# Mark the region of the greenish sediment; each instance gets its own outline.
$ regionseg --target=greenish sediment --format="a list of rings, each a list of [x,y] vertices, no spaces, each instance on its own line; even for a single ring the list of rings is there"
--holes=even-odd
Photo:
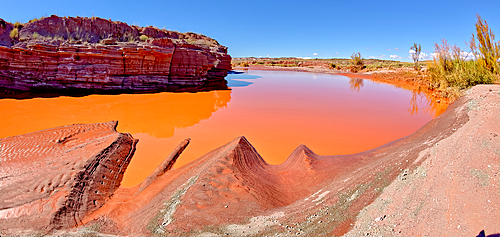
[[[168,225],[174,221],[173,215],[177,208],[180,203],[183,196],[187,192],[191,185],[195,183],[199,176],[197,175],[192,177],[172,195],[168,201],[164,202],[163,208],[159,210],[155,216],[151,219],[147,227],[151,234],[155,236],[161,236],[165,235],[165,229]]]
[[[489,175],[481,170],[477,169],[471,169],[470,171],[471,175],[472,175],[477,178],[480,182],[481,186],[485,187],[489,185],[489,179],[490,179]]]

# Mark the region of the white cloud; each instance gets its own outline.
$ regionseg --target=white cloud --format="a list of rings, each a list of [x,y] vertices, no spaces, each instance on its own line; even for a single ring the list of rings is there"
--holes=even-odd
[[[367,49],[370,49],[368,46]]]
[[[391,51],[391,49],[386,49],[389,51]]]
[[[464,60],[474,60],[476,57],[477,56],[470,52],[461,51],[460,54],[460,58]],[[432,53],[430,54],[433,58],[437,58],[439,55],[439,53]],[[450,54],[449,56],[451,56]]]
[[[430,59],[429,55],[423,52],[422,51],[419,55],[419,60],[426,60]],[[415,51],[413,50],[409,50],[409,54],[411,54],[407,57],[410,59],[413,59],[413,54],[415,54]]]
[[[340,53],[336,52],[337,55]]]
[[[390,55],[389,57],[395,59],[401,59],[403,58],[395,54],[394,55]]]
[[[315,56],[319,55],[317,53],[313,53],[314,57]]]
[[[421,60],[425,60],[429,59],[429,55],[423,52],[421,52],[419,56],[420,61]]]
[[[311,57],[304,57],[301,59],[311,59]]]
[[[465,60],[473,60],[477,57],[471,52],[466,52],[462,51],[460,57]]]
[[[369,56],[370,59],[381,59],[385,57],[387,55],[380,55],[376,56]]]
[[[399,48],[395,47],[397,48],[393,48],[398,51],[399,51]]]

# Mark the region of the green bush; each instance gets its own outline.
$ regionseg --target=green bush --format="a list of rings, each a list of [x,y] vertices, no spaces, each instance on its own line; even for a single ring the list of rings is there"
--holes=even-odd
[[[145,35],[142,35],[139,37],[140,41],[144,41],[143,42],[149,39],[149,37]]]
[[[13,39],[17,39],[19,36],[18,28],[13,28],[15,29],[11,30],[10,34],[10,38]]]

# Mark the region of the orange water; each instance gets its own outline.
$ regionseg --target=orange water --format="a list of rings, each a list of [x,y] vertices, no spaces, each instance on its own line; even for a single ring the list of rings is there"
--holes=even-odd
[[[58,126],[76,123],[93,123],[119,120],[118,131],[130,133],[139,140],[136,152],[125,174],[122,186],[132,186],[138,184],[165,158],[176,145],[186,138],[192,138],[191,143],[182,154],[174,167],[178,167],[242,135],[246,137],[269,164],[281,164],[298,145],[304,144],[320,155],[331,155],[355,153],[374,148],[391,141],[411,134],[442,111],[442,105],[435,103],[422,94],[417,94],[393,86],[360,79],[352,79],[341,76],[292,72],[250,71],[242,75],[229,75],[231,90],[194,93],[171,93],[116,95],[94,95],[83,97],[40,98],[23,100],[5,99],[0,100],[0,137],[12,136]]]

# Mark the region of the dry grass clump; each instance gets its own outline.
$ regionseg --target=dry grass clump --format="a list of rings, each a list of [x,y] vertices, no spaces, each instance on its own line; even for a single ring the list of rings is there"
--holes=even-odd
[[[13,39],[17,39],[19,36],[19,32],[18,28],[15,28],[11,30],[10,34],[10,38]]]
[[[466,53],[456,46],[450,46],[444,38],[441,44],[435,44],[435,56],[429,67],[430,82],[431,80],[430,88],[442,92],[444,96],[452,96],[458,94],[460,90],[465,89],[478,84],[489,84],[498,82],[500,78],[498,60],[500,57],[500,42],[494,42],[495,37],[491,29],[489,29],[487,23],[478,15],[478,21],[476,24],[477,35],[472,34],[472,38],[470,43],[471,53]],[[478,42],[476,45],[476,37]]]

